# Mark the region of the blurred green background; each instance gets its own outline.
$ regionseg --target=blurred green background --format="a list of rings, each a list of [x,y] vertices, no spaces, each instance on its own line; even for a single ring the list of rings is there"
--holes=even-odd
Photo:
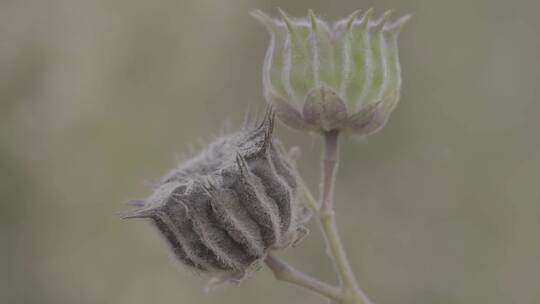
[[[401,14],[414,13],[415,17],[401,35],[401,53],[404,82],[401,102],[385,129],[366,141],[344,140],[337,193],[340,228],[361,285],[377,304],[434,303],[540,303],[540,135],[540,3],[536,0],[279,1],[167,0],[54,0],[42,1],[0,0],[0,303],[325,303],[323,299],[274,280],[266,268],[239,286],[203,294],[204,279],[177,269],[159,235],[143,221],[120,221],[113,214],[126,208],[122,202],[148,195],[150,188],[148,184],[200,147],[200,142],[210,141],[228,121],[238,127],[247,107],[262,109],[261,67],[268,40],[267,32],[247,14],[257,8],[276,14],[277,6],[298,17],[311,8],[331,21],[360,8],[375,7],[378,13],[393,7]],[[279,254],[300,269],[329,281],[336,281],[313,223],[311,236],[299,247]],[[299,165],[312,189],[318,184],[319,139],[279,127],[277,133],[288,146],[300,145],[304,153]]]

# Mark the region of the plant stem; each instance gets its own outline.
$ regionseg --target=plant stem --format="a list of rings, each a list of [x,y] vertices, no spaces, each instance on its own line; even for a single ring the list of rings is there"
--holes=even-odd
[[[355,276],[350,265],[337,228],[334,207],[334,191],[339,158],[339,130],[333,130],[324,134],[324,148],[322,164],[320,204],[316,201],[308,188],[304,184],[304,189],[306,198],[310,207],[318,212],[321,229],[325,238],[329,254],[333,261],[341,283],[341,288],[335,287],[304,274],[271,254],[268,255],[265,260],[266,265],[272,270],[276,279],[294,284],[310,290],[327,297],[339,304],[373,304],[359,287]]]
[[[341,301],[344,299],[341,289],[320,281],[309,276],[295,269],[291,266],[269,253],[265,260],[266,265],[272,270],[276,279],[294,284],[313,291],[334,300]]]
[[[345,293],[345,299],[342,303],[366,304],[371,303],[366,295],[360,289],[345,252],[336,224],[334,206],[334,192],[339,153],[338,145],[339,135],[339,130],[332,130],[324,134],[324,148],[322,164],[321,189],[321,206],[319,216],[323,233],[325,237],[327,246],[333,260]]]

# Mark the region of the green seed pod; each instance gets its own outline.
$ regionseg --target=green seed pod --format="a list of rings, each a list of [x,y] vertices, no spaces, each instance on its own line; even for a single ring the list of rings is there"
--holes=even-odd
[[[220,281],[239,280],[255,270],[270,250],[280,249],[295,243],[305,235],[308,230],[302,225],[309,219],[310,213],[300,198],[302,193],[297,171],[278,141],[272,137],[274,114],[269,110],[259,127],[244,127],[241,131],[218,138],[196,157],[174,169],[157,184],[152,194],[147,199],[131,202],[140,208],[121,214],[122,218],[149,218],[168,242],[176,258],[184,265],[198,272],[209,274]]]
[[[339,129],[359,135],[369,135],[382,127],[399,100],[401,77],[397,40],[400,31],[410,18],[409,14],[394,21],[389,21],[390,11],[385,12],[380,19],[373,19],[373,10],[369,9],[361,17],[358,10],[346,18],[338,21],[332,26],[318,17],[310,10],[307,18],[296,18],[290,17],[280,10],[281,19],[272,18],[261,11],[256,11],[251,14],[266,27],[270,34],[270,43],[265,57],[263,69],[263,82],[265,98],[274,108],[278,117],[288,126],[299,130],[323,132]]]

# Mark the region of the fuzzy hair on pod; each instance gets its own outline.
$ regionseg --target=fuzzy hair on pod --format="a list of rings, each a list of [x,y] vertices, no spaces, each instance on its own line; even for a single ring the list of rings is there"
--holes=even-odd
[[[175,257],[182,264],[198,273],[204,273],[223,281],[238,281],[258,268],[260,263],[269,251],[283,248],[295,243],[308,233],[304,225],[311,215],[300,198],[302,191],[297,171],[279,142],[273,138],[274,114],[270,108],[260,124],[256,126],[245,125],[239,132],[219,137],[197,156],[173,169],[160,180],[148,198],[130,202],[139,208],[121,214],[121,218],[149,218],[168,243]]]

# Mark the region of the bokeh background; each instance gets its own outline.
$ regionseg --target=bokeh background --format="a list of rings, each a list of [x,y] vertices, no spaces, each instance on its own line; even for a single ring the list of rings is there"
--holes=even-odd
[[[540,135],[540,2],[533,0],[504,1],[500,0],[259,1],[185,0],[54,0],[42,1],[0,0],[0,303],[259,303],[325,303],[323,299],[275,280],[266,269],[237,287],[228,287],[204,295],[205,279],[177,269],[157,233],[143,221],[120,221],[113,214],[126,208],[122,202],[148,195],[151,182],[212,138],[228,123],[238,127],[247,107],[262,110],[261,66],[268,40],[266,32],[247,13],[258,8],[275,14],[278,6],[298,17],[310,7],[327,19],[336,19],[360,8],[376,7],[377,13],[392,7],[400,13],[415,13],[415,17],[401,35],[401,53],[404,82],[401,102],[385,129],[367,140],[344,140],[337,192],[339,226],[361,285],[377,304],[540,303]],[[335,276],[325,256],[317,226],[312,224],[312,235],[299,247],[279,254],[304,271],[334,283]],[[299,165],[310,187],[318,188],[319,139],[279,127],[277,133],[288,146],[298,145],[304,150]]]

